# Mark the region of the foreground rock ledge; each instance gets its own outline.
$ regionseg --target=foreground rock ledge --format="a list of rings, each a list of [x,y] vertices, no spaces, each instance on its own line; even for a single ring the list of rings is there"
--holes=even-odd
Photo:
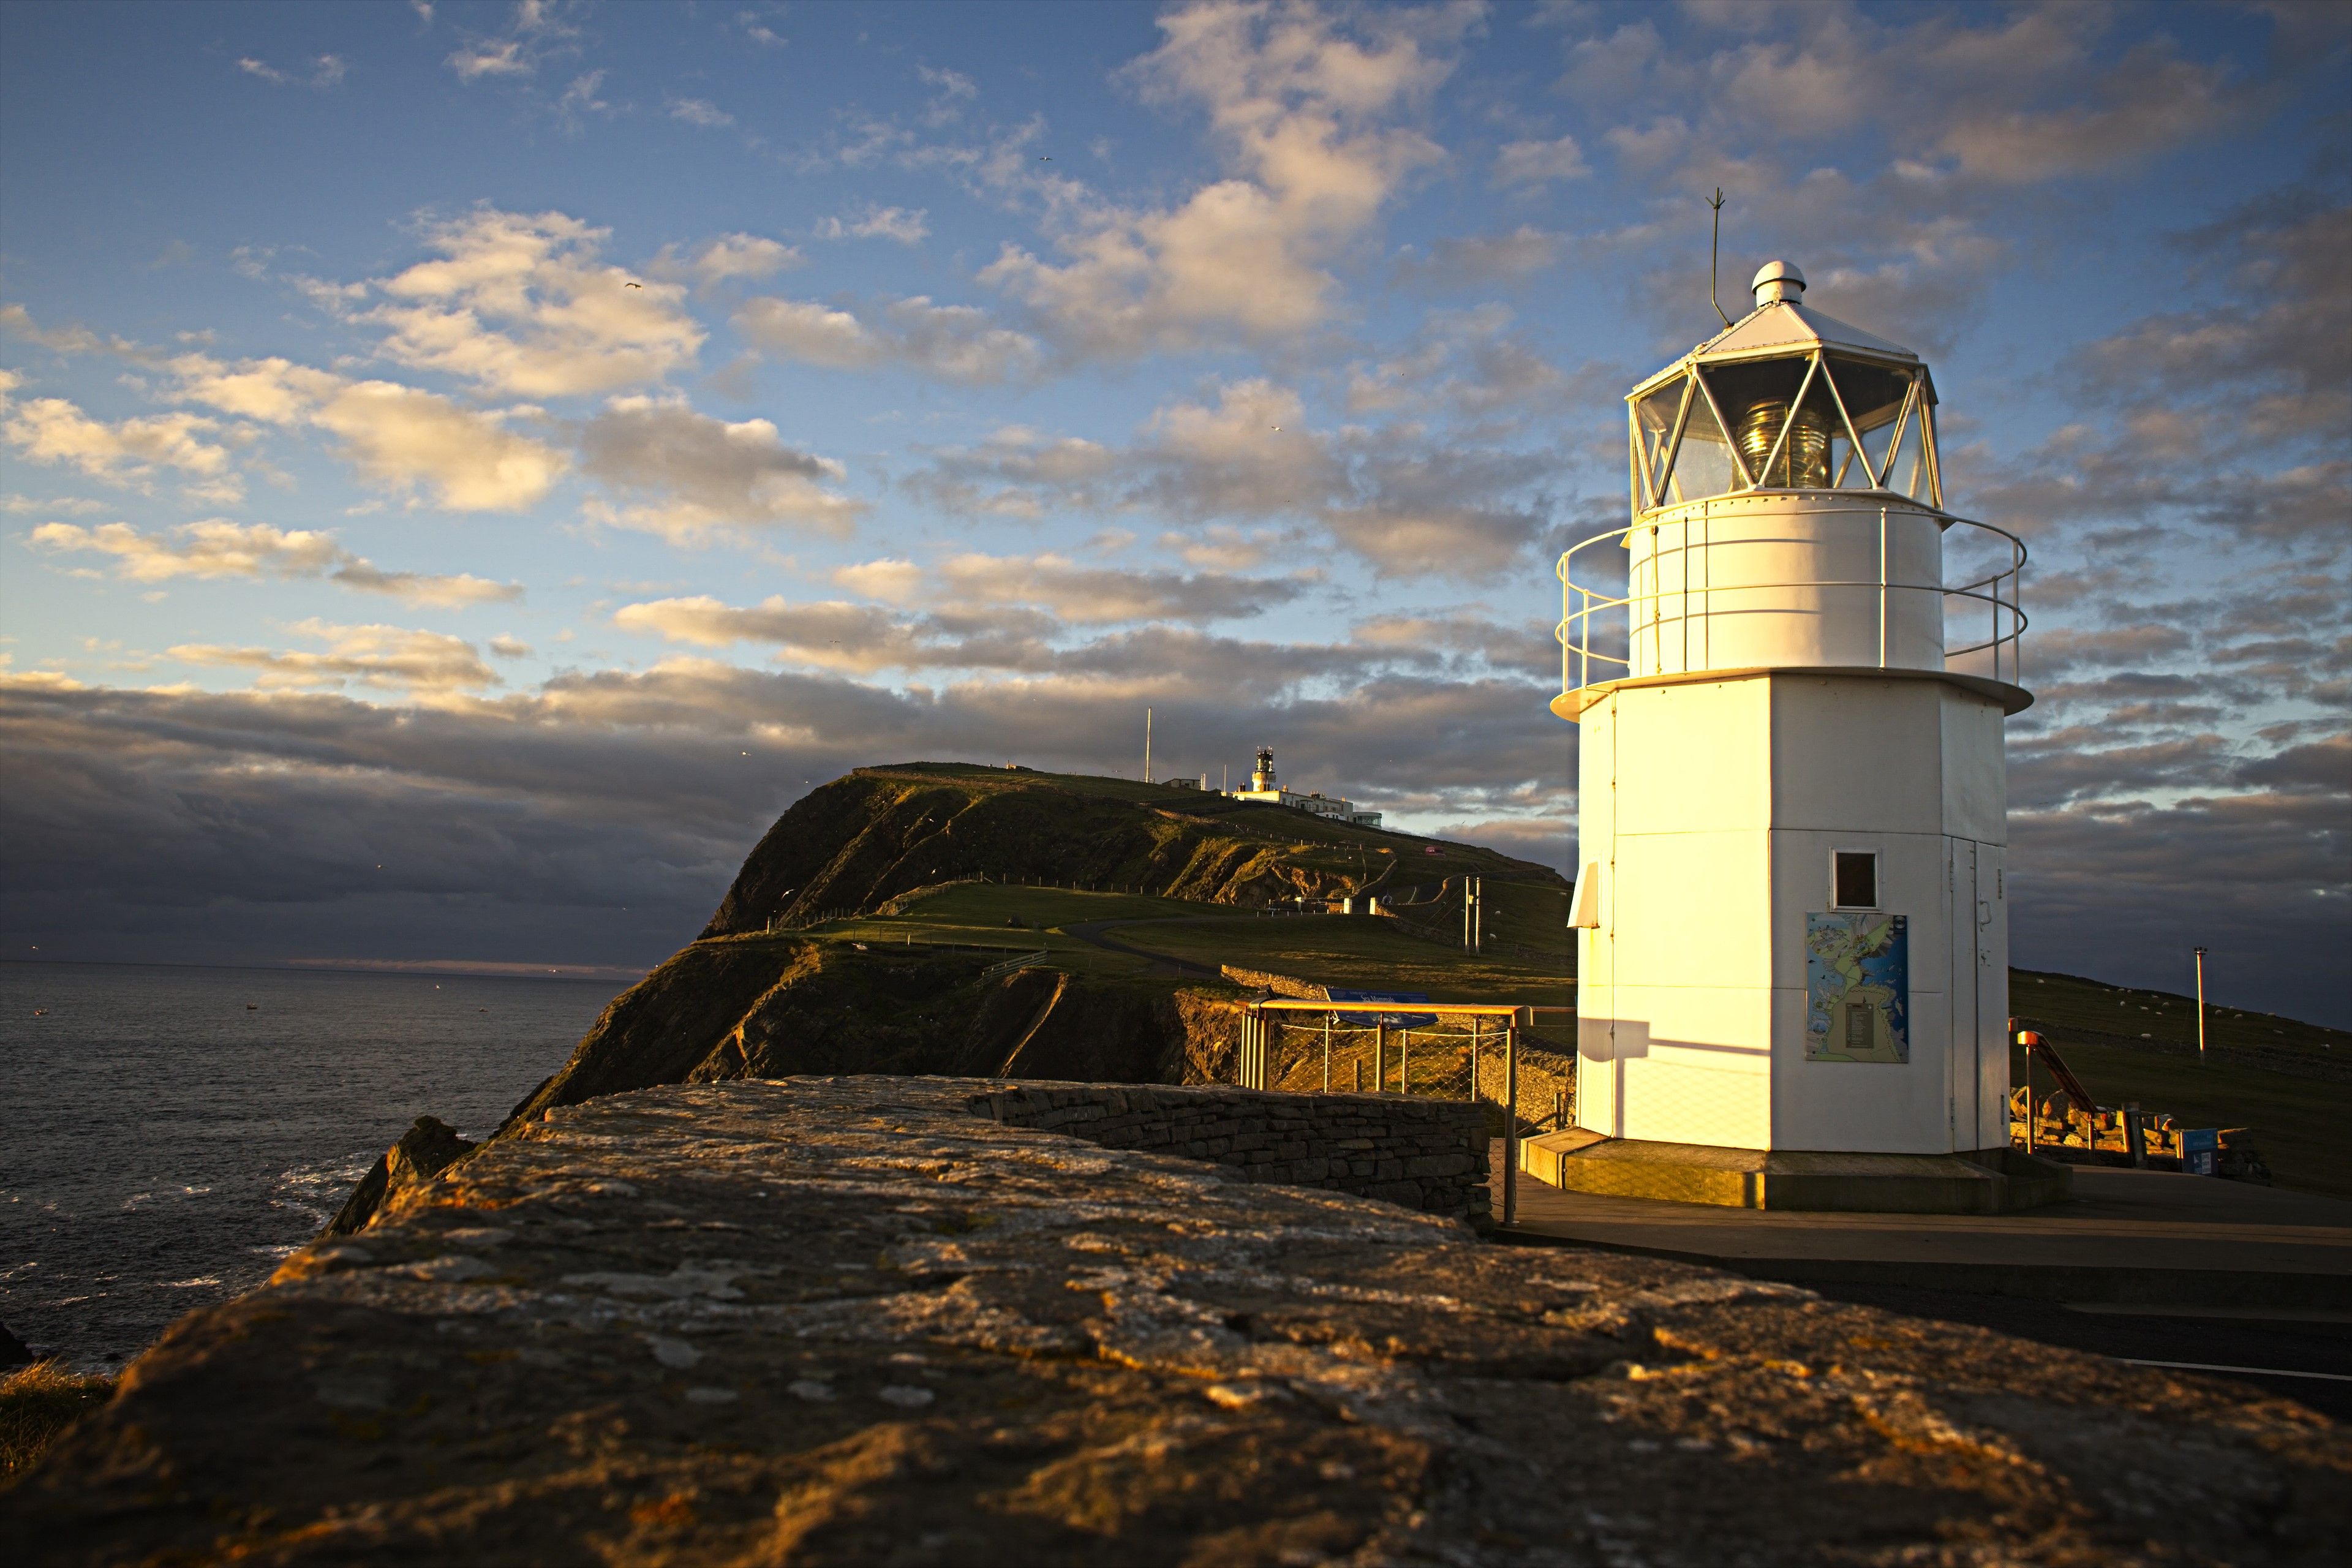
[[[298,1254],[262,1291],[186,1319],[128,1373],[121,1395],[0,1503],[0,1534],[38,1563],[1322,1563],[2331,1562],[2345,1550],[2352,1454],[2338,1428],[2293,1405],[1663,1261],[1479,1243],[1461,1223],[975,1118],[970,1083],[846,1078],[648,1089],[560,1110],[402,1197],[371,1229]]]

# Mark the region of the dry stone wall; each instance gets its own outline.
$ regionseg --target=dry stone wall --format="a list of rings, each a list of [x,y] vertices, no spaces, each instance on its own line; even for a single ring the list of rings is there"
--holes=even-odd
[[[1484,1110],[1476,1104],[1364,1095],[1301,1095],[1230,1088],[1025,1083],[973,1095],[971,1109],[1006,1125],[1061,1132],[1108,1148],[1142,1150],[1233,1167],[1251,1181],[1330,1189],[1483,1225],[1489,1216],[1487,1134]]]

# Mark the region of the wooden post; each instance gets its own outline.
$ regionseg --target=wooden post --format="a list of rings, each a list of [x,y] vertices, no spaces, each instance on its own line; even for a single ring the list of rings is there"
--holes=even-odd
[[[1410,1030],[1402,1030],[1400,1036],[1400,1072],[1399,1091],[1401,1095],[1410,1096],[1409,1067],[1410,1045]]]
[[[1478,1072],[1480,1049],[1483,1032],[1483,1016],[1474,1016],[1470,1050],[1470,1098],[1473,1102],[1476,1101],[1480,1095]]]
[[[1504,1224],[1507,1226],[1516,1224],[1517,1150],[1517,1015],[1514,1014],[1506,1030],[1506,1123],[1504,1138]]]
[[[1385,1071],[1386,1068],[1385,1048],[1386,1045],[1385,1015],[1377,1016],[1374,1035],[1374,1093],[1386,1093]]]
[[[1328,1093],[1331,1089],[1332,1015],[1327,1013],[1324,1022],[1323,1047],[1323,1091]]]

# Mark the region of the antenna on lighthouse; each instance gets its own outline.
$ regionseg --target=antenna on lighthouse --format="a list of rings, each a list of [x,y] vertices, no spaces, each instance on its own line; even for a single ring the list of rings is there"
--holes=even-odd
[[[1727,328],[1732,324],[1717,300],[1717,258],[1719,247],[1720,212],[1725,201],[1721,188],[1717,187],[1709,204],[1714,214],[1710,249],[1710,302]]]

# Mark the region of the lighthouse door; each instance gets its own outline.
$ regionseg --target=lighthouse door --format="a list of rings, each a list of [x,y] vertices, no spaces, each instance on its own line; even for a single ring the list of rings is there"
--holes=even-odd
[[[1980,1057],[1980,930],[1978,920],[1979,846],[1969,839],[1948,838],[1948,928],[1949,1026],[1947,1068],[1948,1131],[1953,1150],[1969,1151],[1983,1147],[1978,1126],[1982,1077]]]
[[[2008,929],[2003,846],[1976,846],[1976,952],[1977,1076],[1972,1098],[1977,1117],[1976,1150],[2000,1147],[2008,1142],[2009,1045],[2007,1018],[2009,1003]]]

